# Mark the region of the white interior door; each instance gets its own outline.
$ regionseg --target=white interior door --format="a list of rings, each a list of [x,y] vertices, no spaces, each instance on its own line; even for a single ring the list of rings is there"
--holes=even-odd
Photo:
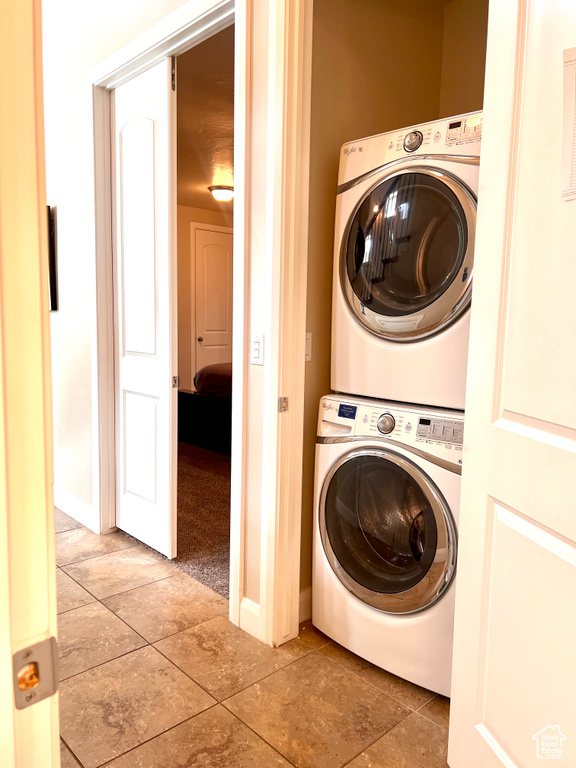
[[[194,241],[195,265],[196,345],[196,371],[206,365],[232,361],[232,299],[233,235],[229,232],[195,226],[192,230]]]
[[[115,180],[115,245],[114,266],[115,288],[116,466],[116,526],[171,558],[176,555],[176,393],[172,379],[176,372],[176,304],[175,199],[176,95],[172,85],[172,61],[166,60],[116,88],[112,95],[112,113]]]
[[[576,63],[563,79],[563,52],[576,46],[576,4],[551,0],[496,0],[490,4],[483,141],[480,180],[460,528],[449,763],[452,768],[530,768],[552,759],[557,765],[576,766],[576,496],[573,483],[576,476],[576,314],[571,286],[576,285],[576,201],[563,199],[565,171],[576,169]]]

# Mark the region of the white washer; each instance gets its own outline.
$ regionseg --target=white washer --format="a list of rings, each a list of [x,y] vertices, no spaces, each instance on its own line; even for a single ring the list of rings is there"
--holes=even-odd
[[[320,403],[316,459],[312,611],[313,625],[343,646],[380,667],[435,692],[450,695],[456,556],[462,457],[463,413],[351,397],[325,396]]]
[[[464,407],[476,218],[482,113],[476,112],[346,143],[341,150],[336,211],[333,298],[331,387],[337,392],[459,409]]]

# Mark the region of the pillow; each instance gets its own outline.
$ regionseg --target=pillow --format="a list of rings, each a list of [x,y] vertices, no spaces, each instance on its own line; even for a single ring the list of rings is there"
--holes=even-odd
[[[198,394],[205,394],[220,397],[230,398],[232,394],[232,363],[221,363],[206,366],[197,371],[194,377],[194,385]]]

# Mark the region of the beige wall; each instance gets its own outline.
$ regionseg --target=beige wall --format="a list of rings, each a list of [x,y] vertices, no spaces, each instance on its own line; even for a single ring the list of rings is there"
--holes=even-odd
[[[438,117],[445,117],[482,109],[483,101],[485,61],[487,34],[488,0],[453,0],[444,7],[444,26],[441,86]]]
[[[301,588],[311,585],[311,551],[314,462],[317,410],[320,397],[329,391],[330,331],[334,214],[339,152],[341,145],[347,141],[436,118],[440,93],[440,75],[442,56],[442,4],[426,0],[417,0],[408,4],[378,0],[314,0],[314,17],[311,150],[310,218],[308,268],[307,330],[313,334],[313,358],[306,367]]]
[[[178,373],[180,377],[180,387],[184,389],[192,389],[193,367],[191,363],[191,316],[192,309],[191,300],[192,281],[191,270],[190,223],[196,222],[218,226],[233,227],[233,218],[232,214],[178,205],[177,210],[178,286]]]

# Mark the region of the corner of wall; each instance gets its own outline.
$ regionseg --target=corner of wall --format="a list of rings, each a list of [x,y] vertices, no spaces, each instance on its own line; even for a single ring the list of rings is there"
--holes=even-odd
[[[95,515],[93,505],[86,502],[61,488],[54,486],[54,506],[95,533],[99,534],[101,532],[94,525],[94,521],[99,519],[98,515]]]

